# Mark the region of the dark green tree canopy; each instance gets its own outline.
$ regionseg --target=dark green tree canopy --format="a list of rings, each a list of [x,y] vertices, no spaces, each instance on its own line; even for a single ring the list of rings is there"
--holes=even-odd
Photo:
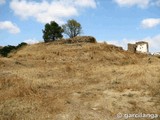
[[[43,34],[43,38],[45,42],[55,41],[56,40],[63,37],[62,33],[63,31],[63,30],[55,21],[51,21],[51,22],[46,24],[45,27],[45,28],[46,29],[42,30]]]
[[[81,24],[76,21],[77,20],[71,19],[73,20],[68,20],[66,24],[62,25],[63,30],[65,31],[63,32],[71,38],[78,36],[81,32],[82,30]]]
[[[13,51],[17,50],[22,47],[28,44],[24,42],[20,43],[19,45],[15,46],[9,45],[4,47],[0,49],[0,55],[4,57],[7,57],[9,53],[11,53]]]

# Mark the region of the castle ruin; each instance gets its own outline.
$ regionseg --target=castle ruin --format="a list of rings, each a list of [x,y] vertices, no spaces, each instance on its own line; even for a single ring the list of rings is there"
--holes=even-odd
[[[140,41],[141,42],[137,42],[134,44],[128,43],[128,51],[135,53],[148,53],[149,51],[149,47],[148,42]]]

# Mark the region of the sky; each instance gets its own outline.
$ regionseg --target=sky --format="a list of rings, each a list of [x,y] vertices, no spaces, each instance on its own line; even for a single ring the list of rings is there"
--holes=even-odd
[[[134,43],[138,41],[145,41],[149,43],[149,51],[153,53],[154,52],[160,52],[160,0],[0,0],[0,46],[13,45],[17,45],[22,42],[26,42],[31,44],[43,41],[43,35],[42,30],[45,24],[51,21],[56,21],[60,25],[64,24],[70,19],[74,19],[78,21],[82,26],[82,36],[92,36],[96,38],[100,42],[105,42],[119,46],[121,46],[125,49],[127,49],[127,43]]]

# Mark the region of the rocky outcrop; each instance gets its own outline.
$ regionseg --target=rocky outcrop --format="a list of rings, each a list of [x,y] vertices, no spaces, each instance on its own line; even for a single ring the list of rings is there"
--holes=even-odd
[[[80,43],[96,43],[96,39],[94,37],[90,36],[75,36],[77,37],[66,39],[65,39],[54,41],[55,44],[67,44]]]

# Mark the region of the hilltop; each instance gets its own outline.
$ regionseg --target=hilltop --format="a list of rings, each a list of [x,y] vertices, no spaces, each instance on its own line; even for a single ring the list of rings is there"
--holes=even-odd
[[[160,73],[159,75],[160,67],[160,59],[148,55],[128,52],[119,47],[105,43],[88,42],[64,43],[63,44],[51,42],[49,43],[40,43],[32,45],[27,45],[9,54],[8,58],[0,57],[0,119],[19,120],[24,119],[33,120],[37,119],[38,120],[80,120],[116,120],[116,113],[153,113],[160,114]]]
[[[40,43],[32,45],[27,45],[29,46],[24,47],[16,52],[11,53],[9,56],[10,57],[18,59],[37,60],[42,60],[46,61],[46,62],[51,60],[57,62],[83,62],[88,62],[93,63],[91,62],[104,63],[102,62],[107,63],[111,65],[115,65],[132,64],[143,62],[143,59],[147,58],[147,54],[138,54],[126,51],[121,47],[116,46],[105,43],[97,43],[94,37],[76,37],[75,38],[64,40],[59,40],[54,42],[44,43]]]

